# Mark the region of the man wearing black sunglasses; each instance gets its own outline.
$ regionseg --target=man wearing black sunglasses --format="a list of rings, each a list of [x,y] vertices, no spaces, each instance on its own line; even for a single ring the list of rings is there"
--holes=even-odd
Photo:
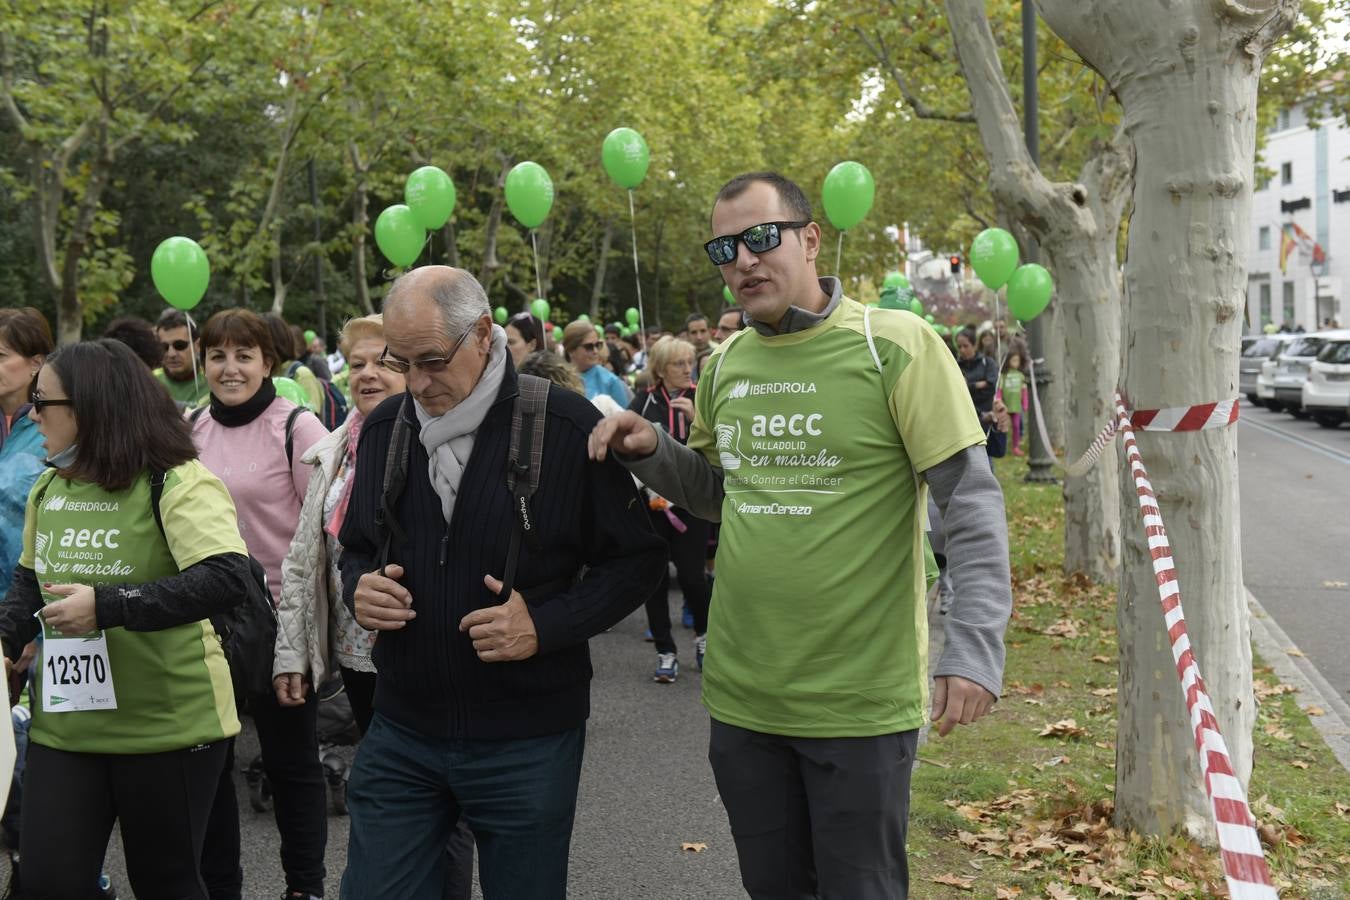
[[[1004,629],[1012,606],[1002,494],[981,448],[985,438],[958,368],[937,332],[908,311],[869,309],[843,296],[839,279],[817,275],[822,232],[800,187],[773,172],[736,177],[720,190],[710,219],[714,236],[704,248],[747,315],[747,327],[724,341],[704,366],[687,448],[632,413],[606,418],[591,434],[590,451],[599,460],[612,450],[650,488],[699,517],[722,522],[703,676],[703,700],[712,717],[709,757],[736,843],[743,883],[752,900],[826,896],[865,900],[898,900],[908,895],[906,836],[910,776],[920,727],[930,718],[943,736],[989,712],[1001,687]],[[956,587],[929,711],[922,519],[929,490],[942,513]]]
[[[161,367],[154,370],[154,374],[167,388],[173,399],[189,408],[196,408],[209,396],[210,390],[200,369],[200,342],[195,325],[184,311],[171,308],[165,310],[156,321],[155,330],[163,355]],[[194,375],[194,354],[198,361]]]

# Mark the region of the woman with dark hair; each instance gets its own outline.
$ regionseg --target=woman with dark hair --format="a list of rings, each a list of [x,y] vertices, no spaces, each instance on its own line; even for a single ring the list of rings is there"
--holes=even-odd
[[[296,531],[312,468],[303,458],[328,433],[317,418],[278,395],[270,376],[279,361],[267,323],[249,310],[233,309],[215,313],[202,329],[205,377],[211,390],[210,406],[193,415],[192,432],[205,466],[221,478],[234,500],[248,551],[265,569],[275,605],[282,587],[282,563]],[[281,858],[290,897],[323,896],[327,794],[316,734],[318,700],[311,689],[298,707],[281,707],[274,692],[246,698],[257,725],[263,765],[273,792],[275,817],[281,837]],[[238,896],[242,885],[237,803],[231,774],[232,760],[221,781],[202,868],[214,899]]]
[[[270,374],[276,382],[288,379],[298,385],[306,399],[304,405],[318,415],[322,409],[325,391],[314,372],[299,359],[305,352],[303,339],[297,328],[295,332],[279,315],[267,313],[260,316],[270,333],[275,362]],[[290,399],[296,399],[292,391],[287,390],[287,385],[277,383],[278,391]]]
[[[686,605],[693,617],[696,660],[700,672],[703,664],[711,587],[704,567],[711,524],[672,504],[650,490],[644,490],[654,531],[665,540]],[[651,346],[648,369],[653,380],[652,387],[635,397],[629,408],[668,433],[681,444],[686,444],[693,424],[695,386],[691,378],[697,351],[691,343],[675,338],[664,338]],[[653,680],[659,683],[675,683],[679,672],[676,645],[672,635],[669,605],[669,569],[663,571],[657,590],[647,599],[646,607],[649,629],[657,650],[658,658]]]
[[[102,338],[117,340],[128,346],[142,361],[152,371],[160,367],[164,355],[164,351],[152,325],[143,319],[133,316],[125,316],[113,320],[104,331]]]
[[[519,368],[523,360],[532,353],[546,349],[546,343],[543,333],[543,326],[539,319],[528,312],[521,312],[510,317],[504,327],[507,338],[507,346],[511,353],[515,366]]]
[[[0,577],[7,581],[19,556],[24,520],[24,512],[29,492],[42,469],[43,451],[40,434],[35,423],[27,414],[30,408],[29,397],[34,380],[46,357],[54,348],[51,332],[45,319],[35,308],[0,309]]]
[[[203,837],[230,740],[239,730],[227,662],[208,616],[231,609],[248,591],[249,565],[229,494],[198,459],[187,427],[172,399],[130,349],[114,340],[70,344],[48,357],[38,375],[29,414],[41,432],[50,468],[39,477],[27,505],[22,554],[0,612],[0,631],[7,668],[40,629],[44,636],[34,670],[32,720],[25,773],[20,848],[25,898],[93,897],[113,823],[119,821],[131,884],[138,898],[207,898],[199,867]]]

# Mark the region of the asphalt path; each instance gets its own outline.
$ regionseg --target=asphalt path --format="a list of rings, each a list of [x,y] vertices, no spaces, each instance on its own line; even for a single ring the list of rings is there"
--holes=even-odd
[[[682,667],[677,683],[664,686],[651,681],[656,661],[654,646],[641,640],[647,623],[641,609],[590,643],[595,675],[576,822],[572,841],[568,897],[574,900],[674,900],[743,898],[732,840],[707,761],[708,717],[699,701],[700,677],[694,664],[692,632],[678,626],[678,591],[671,602]],[[277,850],[278,838],[272,814],[252,812],[242,771],[237,770],[246,900],[277,900],[285,887]],[[346,855],[349,820],[330,813],[327,855],[327,896],[336,899]],[[123,899],[132,896],[116,834],[107,864]],[[236,749],[240,769],[256,754],[257,740],[249,719]],[[707,845],[698,853],[681,849],[684,843]],[[355,750],[343,747],[338,752],[350,757]]]
[[[1244,400],[1238,426],[1238,443],[1244,580],[1249,590],[1343,701],[1350,701],[1350,656],[1345,650],[1350,633],[1350,426],[1329,430],[1309,421],[1253,406]]]

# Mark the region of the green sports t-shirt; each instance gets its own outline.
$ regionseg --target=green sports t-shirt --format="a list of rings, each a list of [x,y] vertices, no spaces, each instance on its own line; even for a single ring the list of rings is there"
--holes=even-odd
[[[725,472],[725,496],[703,679],[703,700],[714,719],[747,729],[781,735],[811,737],[870,736],[918,728],[924,721],[927,698],[927,634],[923,545],[926,492],[918,473],[985,439],[964,381],[950,351],[929,325],[907,311],[872,309],[869,320],[879,368],[867,341],[863,306],[846,298],[822,323],[804,331],[767,337],[749,328],[722,345],[704,368],[689,445]]]
[[[161,500],[162,535],[153,515],[148,475],[142,475],[129,489],[112,493],[93,483],[70,481],[50,471],[39,478],[31,491],[26,512],[21,564],[33,569],[40,584],[142,584],[170,576],[209,557],[226,553],[248,553],[239,534],[233,502],[223,484],[195,459],[168,472]],[[104,629],[117,709],[45,713],[41,704],[44,655],[36,659],[31,739],[41,745],[65,751],[126,754],[162,752],[217,741],[240,732],[229,672],[218,635],[208,619],[154,632],[134,632],[122,627]]]

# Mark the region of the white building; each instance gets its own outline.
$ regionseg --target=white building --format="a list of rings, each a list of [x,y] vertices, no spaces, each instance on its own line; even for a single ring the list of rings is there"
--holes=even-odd
[[[1264,168],[1275,172],[1268,181],[1258,182],[1253,196],[1251,250],[1248,260],[1248,331],[1259,331],[1265,323],[1316,330],[1329,318],[1346,325],[1350,306],[1350,129],[1340,117],[1328,117],[1316,128],[1309,128],[1303,106],[1281,112],[1266,139],[1263,155]],[[1295,223],[1325,250],[1326,262],[1314,266],[1311,253],[1296,248],[1289,256],[1286,273],[1280,271],[1281,229],[1289,223]]]

